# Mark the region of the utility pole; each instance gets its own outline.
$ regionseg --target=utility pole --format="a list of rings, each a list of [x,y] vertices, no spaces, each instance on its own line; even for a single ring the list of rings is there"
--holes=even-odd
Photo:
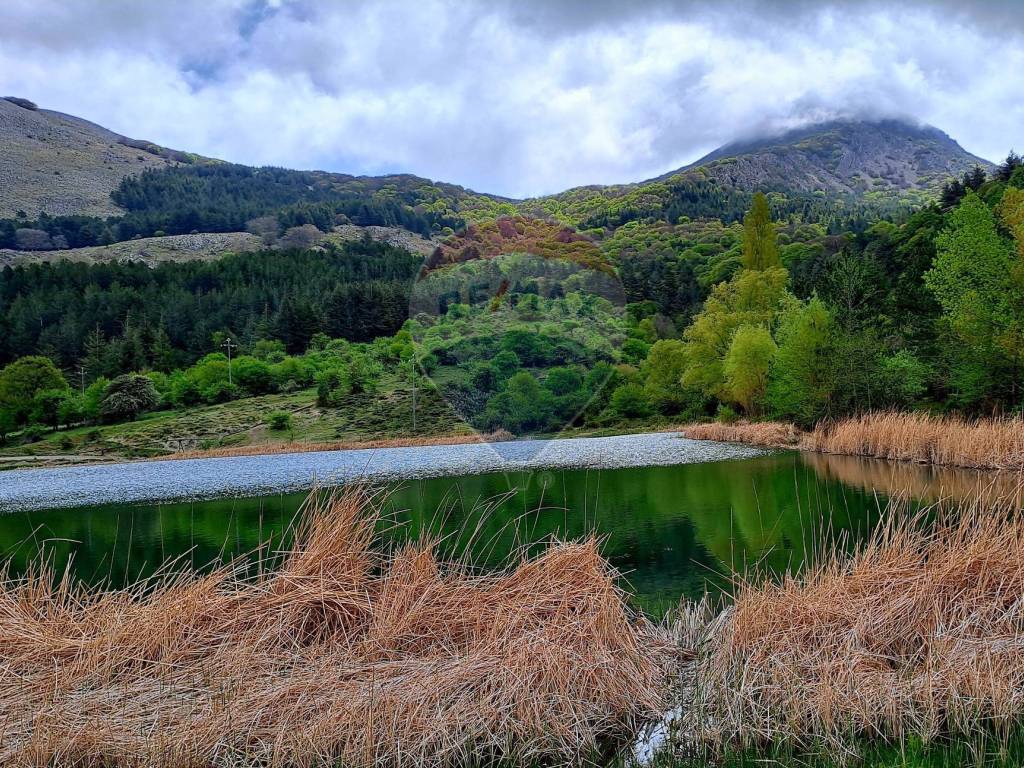
[[[412,384],[412,429],[414,436],[416,432],[416,363],[415,356],[413,356],[410,361]]]
[[[227,337],[225,341],[221,346],[227,350],[229,385],[233,384],[232,375],[232,365],[231,361],[232,349],[237,348],[237,344],[233,344],[231,337]]]
[[[77,367],[77,372],[80,378],[80,394],[84,395],[85,385],[85,380],[86,370],[84,366],[80,363]]]

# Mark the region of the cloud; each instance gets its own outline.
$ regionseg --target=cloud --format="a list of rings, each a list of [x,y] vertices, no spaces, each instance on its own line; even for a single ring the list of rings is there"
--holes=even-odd
[[[1019,97],[1024,60],[1024,27],[1017,2],[907,3],[740,0],[734,3],[589,0],[343,0],[239,0],[144,3],[126,0],[65,3],[54,0],[6,0],[0,15],[0,91],[93,120],[127,135],[238,162],[368,173],[405,171],[511,196],[542,194],[581,184],[632,181],[658,175],[728,141],[828,117],[904,117],[937,125],[977,154],[998,159],[1012,147],[1024,148],[1024,104]]]

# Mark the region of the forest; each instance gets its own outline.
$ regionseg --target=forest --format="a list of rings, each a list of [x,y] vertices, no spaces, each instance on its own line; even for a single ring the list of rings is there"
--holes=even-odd
[[[212,261],[158,266],[57,264],[7,268],[1,273],[0,408],[5,435],[32,425],[58,426],[134,418],[148,410],[228,401],[271,392],[314,389],[319,408],[337,407],[351,393],[373,392],[383,379],[432,386],[474,427],[522,434],[639,423],[775,418],[806,425],[868,410],[891,408],[1006,414],[1024,407],[1024,168],[1013,154],[989,177],[979,170],[949,183],[938,200],[893,222],[882,220],[862,229],[833,234],[825,224],[778,221],[769,195],[755,194],[741,224],[716,219],[634,220],[596,241],[560,224],[517,216],[473,226],[448,239],[428,261],[371,240],[299,251],[270,250]]]
[[[399,226],[425,236],[464,227],[465,221],[457,212],[461,202],[478,205],[483,199],[453,185],[437,184],[413,176],[357,177],[322,172],[253,167],[223,163],[206,163],[146,171],[135,177],[125,177],[110,197],[126,211],[123,215],[110,217],[41,215],[37,220],[23,216],[0,220],[0,249],[49,250],[101,245],[143,237],[192,233],[243,231],[254,222],[265,227],[269,216],[271,227],[281,233],[293,227],[309,224],[327,231],[340,222],[360,225]]]

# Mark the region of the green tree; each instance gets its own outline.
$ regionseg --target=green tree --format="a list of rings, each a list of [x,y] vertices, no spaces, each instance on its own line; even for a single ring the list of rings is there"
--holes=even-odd
[[[682,341],[665,339],[653,344],[642,369],[645,380],[644,386],[648,400],[660,411],[667,414],[675,413],[682,409],[688,400],[683,389],[682,380],[686,365],[686,346]]]
[[[152,382],[148,377],[137,374],[125,374],[114,379],[107,387],[100,405],[101,416],[110,421],[133,420],[141,413],[155,407],[159,401],[159,396]]]
[[[756,417],[761,414],[768,377],[768,372],[777,347],[769,331],[761,326],[743,325],[735,333],[724,361],[725,384],[731,400],[741,406],[748,415]]]
[[[565,366],[552,368],[548,370],[547,375],[544,381],[544,386],[556,396],[563,396],[571,394],[580,389],[583,380],[580,372],[575,368]]]
[[[276,386],[270,364],[263,360],[248,356],[240,356],[232,362],[234,380],[245,390],[252,395],[266,394],[273,391]]]
[[[927,390],[928,382],[932,374],[929,366],[908,350],[901,350],[882,358],[880,364],[880,376],[882,384],[879,393],[886,407],[897,408],[907,408],[915,404]]]
[[[835,382],[835,370],[832,357],[832,347],[834,331],[832,315],[822,301],[815,297],[808,302],[795,306],[781,315],[776,335],[778,348],[771,365],[767,394],[768,405],[774,415],[794,420],[803,425],[810,426],[826,414]]]
[[[33,400],[29,418],[31,422],[48,426],[56,429],[61,423],[60,417],[65,400],[72,394],[69,388],[54,388],[37,392]]]
[[[937,252],[933,267],[924,276],[927,287],[935,294],[943,309],[954,323],[970,327],[983,317],[986,322],[997,322],[1008,313],[1007,293],[1010,287],[1011,252],[1008,243],[999,235],[994,214],[976,194],[967,195],[961,203],[949,216],[949,227],[936,238]]]
[[[82,415],[85,420],[97,422],[101,416],[100,405],[110,381],[103,377],[98,378],[89,385],[82,396]]]
[[[488,403],[485,421],[492,427],[501,427],[517,433],[545,429],[549,426],[554,406],[554,396],[538,382],[534,376],[526,371],[520,371],[511,377],[505,389],[492,397]]]
[[[49,390],[67,391],[68,385],[63,375],[48,357],[41,356],[27,356],[19,359],[6,366],[0,373],[0,409],[9,412],[17,424],[24,424],[30,417],[36,396],[41,392]]]
[[[742,270],[731,281],[715,286],[702,311],[684,333],[686,345],[686,366],[682,381],[684,386],[697,388],[709,396],[725,400],[731,400],[731,394],[727,386],[723,364],[737,329],[744,325],[772,327],[779,312],[792,298],[786,289],[788,275],[784,268],[778,267],[764,270]]]
[[[616,415],[622,418],[640,418],[650,415],[651,408],[644,389],[641,385],[634,383],[629,383],[618,387],[612,393],[609,406]]]
[[[13,412],[6,409],[0,409],[0,443],[5,442],[8,436],[17,429],[17,422]]]
[[[751,208],[744,218],[744,226],[742,248],[742,264],[744,269],[755,270],[773,269],[781,266],[775,228],[772,220],[767,196],[759,192],[754,194]]]
[[[924,276],[925,284],[936,297],[943,310],[944,327],[949,335],[947,350],[955,399],[963,406],[996,405],[1007,400],[1014,405],[1019,396],[1022,368],[1024,364],[1024,314],[1020,305],[1016,274],[1016,261],[1011,245],[999,234],[994,213],[977,195],[970,192],[949,216],[949,226],[936,239],[937,252],[932,268]]]

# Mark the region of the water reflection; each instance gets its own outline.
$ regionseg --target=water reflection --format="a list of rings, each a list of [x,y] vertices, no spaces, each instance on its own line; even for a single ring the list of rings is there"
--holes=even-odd
[[[801,455],[803,462],[810,467],[824,480],[834,480],[849,486],[890,497],[907,498],[930,502],[972,503],[977,502],[987,506],[1011,506],[1024,509],[1024,474],[1016,472],[985,472],[838,455],[808,453]]]
[[[681,595],[695,597],[707,590],[727,589],[733,574],[757,568],[774,573],[797,570],[815,557],[825,541],[848,547],[869,533],[888,497],[898,494],[924,500],[958,494],[1021,492],[1012,479],[965,473],[936,472],[920,467],[838,457],[784,453],[750,460],[606,471],[587,470],[484,475],[411,481],[386,489],[387,536],[401,538],[440,533],[449,552],[467,555],[483,566],[504,562],[509,554],[552,537],[573,538],[594,531],[605,537],[604,552],[626,576],[641,605],[655,611],[675,603]],[[117,585],[151,573],[168,558],[178,558],[178,565],[201,566],[251,553],[261,541],[281,545],[305,494],[140,506],[125,505],[0,516],[0,548],[11,556],[11,572],[20,574],[43,546],[60,568],[69,563],[78,578]]]

